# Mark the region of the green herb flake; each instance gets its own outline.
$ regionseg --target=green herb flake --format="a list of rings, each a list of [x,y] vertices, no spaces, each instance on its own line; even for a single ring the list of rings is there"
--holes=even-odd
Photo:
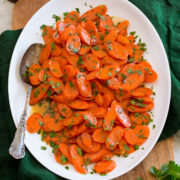
[[[40,26],[41,31],[42,29],[46,28],[46,24],[45,26],[44,24]]]
[[[69,160],[62,154],[60,158],[61,163],[64,164]]]
[[[100,176],[106,176],[108,174],[106,173],[100,173]]]
[[[130,35],[135,35],[136,33],[136,31],[132,31],[131,33],[130,31]]]
[[[153,125],[153,129],[155,129],[156,125],[154,123]]]
[[[80,12],[79,8],[75,8],[76,12],[80,14]]]
[[[71,81],[69,81],[69,85],[71,89],[72,88],[74,87],[74,83]]]
[[[64,12],[64,14],[63,12],[64,18],[68,15],[68,12]]]
[[[41,145],[41,150],[46,150],[47,148],[48,147],[42,146]]]
[[[139,146],[138,145],[134,145],[134,148],[135,150],[139,150]]]
[[[93,48],[94,50],[98,50],[100,48],[98,46],[94,46]]]
[[[81,148],[77,147],[77,151],[80,156],[82,156],[82,152]]]
[[[62,19],[58,16],[54,14],[52,17],[53,18],[54,18],[56,22]]]
[[[69,170],[69,166],[65,166],[65,169],[68,170]]]

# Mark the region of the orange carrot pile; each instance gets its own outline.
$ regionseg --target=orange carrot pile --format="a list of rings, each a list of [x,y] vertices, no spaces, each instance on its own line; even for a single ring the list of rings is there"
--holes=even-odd
[[[150,133],[148,125],[152,118],[147,112],[155,107],[152,96],[153,92],[151,88],[145,87],[144,82],[153,83],[157,78],[157,74],[149,63],[143,58],[143,54],[146,50],[145,43],[136,40],[135,32],[127,33],[129,22],[127,20],[114,24],[111,17],[107,13],[107,8],[104,4],[97,7],[92,9],[80,16],[79,12],[73,11],[66,14],[64,20],[57,20],[55,28],[45,25],[41,26],[43,39],[45,44],[40,54],[39,64],[34,64],[28,68],[28,75],[33,88],[31,94],[29,104],[33,105],[45,100],[49,102],[49,106],[46,112],[42,115],[35,113],[30,116],[27,121],[27,129],[29,133],[41,132],[42,140],[52,147],[55,158],[58,163],[65,165],[72,164],[79,173],[85,174],[88,172],[86,166],[90,163],[95,163],[94,170],[99,173],[107,173],[111,171],[116,167],[116,163],[111,159],[113,155],[119,155],[126,156],[138,149],[140,145],[146,141]]]

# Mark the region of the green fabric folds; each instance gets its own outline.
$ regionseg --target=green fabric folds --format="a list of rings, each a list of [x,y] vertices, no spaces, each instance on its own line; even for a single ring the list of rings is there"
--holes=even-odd
[[[14,135],[15,129],[10,110],[8,98],[8,75],[9,65],[11,58],[12,53],[17,40],[22,30],[18,30],[16,31],[7,31],[0,35],[0,103],[0,142],[1,146],[0,151],[0,168],[1,166],[0,176],[2,180],[6,179],[10,179],[12,180],[16,179],[33,180],[31,179],[40,180],[49,180],[64,179],[57,176],[45,168],[38,162],[34,158],[29,152],[30,151],[26,150],[26,156],[21,160],[15,160],[11,158],[8,152],[9,147]],[[162,133],[160,139],[164,139],[174,134],[180,127],[180,109],[179,111],[180,103],[180,37],[180,0],[153,0],[149,1],[139,0],[129,0],[134,4],[143,11],[155,27],[160,36],[166,50],[168,57],[171,71],[172,89],[170,109],[166,123]]]

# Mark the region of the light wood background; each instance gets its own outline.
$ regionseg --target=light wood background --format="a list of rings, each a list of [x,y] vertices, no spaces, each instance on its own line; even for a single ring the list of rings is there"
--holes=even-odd
[[[159,167],[163,164],[169,162],[169,160],[174,160],[174,142],[173,137],[171,137],[166,140],[157,143],[153,149],[143,162],[141,163],[135,168],[126,174],[115,179],[113,180],[136,180],[138,176],[139,177],[140,177],[144,180],[148,180],[155,179],[149,172],[150,167],[154,166]],[[42,6],[50,0],[18,0],[18,1],[15,5],[13,10],[12,25],[12,29],[14,30],[16,29],[23,28],[34,13]]]

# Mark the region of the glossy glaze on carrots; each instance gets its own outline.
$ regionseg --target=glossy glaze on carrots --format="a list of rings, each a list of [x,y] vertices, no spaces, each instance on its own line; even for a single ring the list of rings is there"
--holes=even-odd
[[[148,125],[151,120],[149,112],[154,106],[152,95],[153,93],[152,89],[145,87],[145,82],[152,83],[157,79],[157,74],[149,63],[143,58],[143,54],[146,50],[145,43],[136,40],[135,32],[127,33],[129,22],[127,19],[114,25],[113,19],[107,13],[107,7],[103,4],[80,15],[78,10],[66,14],[64,20],[57,19],[56,27],[49,26],[45,25],[41,26],[43,39],[45,43],[40,56],[39,63],[27,68],[27,74],[33,87],[31,94],[29,103],[30,105],[39,104],[40,107],[44,100],[49,104],[45,113],[41,114],[35,112],[27,119],[27,130],[30,134],[38,132],[41,136],[42,140],[52,147],[55,158],[57,162],[63,165],[71,163],[78,172],[84,174],[88,173],[86,166],[90,163],[95,163],[94,170],[99,173],[107,173],[113,170],[116,166],[116,162],[111,159],[113,155],[119,155],[127,157],[131,153],[138,149],[140,145],[146,141],[150,133]]]

